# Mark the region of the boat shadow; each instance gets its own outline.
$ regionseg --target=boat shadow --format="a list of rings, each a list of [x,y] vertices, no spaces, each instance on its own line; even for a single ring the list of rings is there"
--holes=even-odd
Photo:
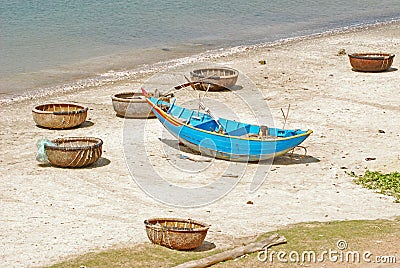
[[[272,164],[275,165],[286,165],[303,164],[316,163],[321,161],[319,159],[309,155],[294,153],[286,153],[286,154],[274,158]],[[165,144],[173,149],[177,150],[178,152],[189,153],[198,156],[207,157],[205,158],[213,159],[213,157],[202,154],[196,151],[173,139],[165,139],[159,138],[159,140]],[[266,165],[271,165],[271,159],[267,159],[267,160],[248,162],[249,164]]]
[[[272,165],[287,165],[302,164],[317,163],[321,161],[319,159],[312,156],[301,154],[291,153],[287,153],[287,154],[274,158]]]
[[[191,154],[200,156],[201,154],[198,152],[186,146],[182,143],[181,143],[176,140],[170,139],[164,139],[160,138],[158,139],[166,145],[178,151]]]

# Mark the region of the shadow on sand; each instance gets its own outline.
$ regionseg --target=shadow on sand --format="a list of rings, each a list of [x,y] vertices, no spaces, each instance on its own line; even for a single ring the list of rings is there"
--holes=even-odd
[[[298,154],[294,153],[295,154],[289,153],[286,154],[275,158],[273,162],[273,165],[286,165],[301,164],[316,163],[321,161],[319,159],[312,156],[302,154]]]
[[[287,165],[300,164],[315,163],[320,162],[320,160],[312,156],[302,154],[292,153],[289,152],[284,155],[274,158],[273,165]],[[170,139],[163,139],[159,138],[159,140],[168,146],[178,151],[191,154],[200,156],[201,154],[197,151],[193,150],[181,143],[176,140]],[[261,161],[257,162],[249,162],[249,164],[267,165],[271,165],[271,159]],[[202,155],[203,157],[210,157],[208,156]]]
[[[96,162],[88,166],[82,167],[76,167],[79,169],[91,169],[106,166],[110,164],[112,162],[108,159],[103,157],[100,157]],[[49,163],[42,163],[38,164],[38,166],[46,168],[49,167],[53,167],[69,169],[72,167],[60,167],[54,166]]]
[[[211,250],[217,247],[216,246],[214,243],[206,241],[202,241],[204,242],[197,248],[193,250],[190,251],[193,252],[203,252]]]

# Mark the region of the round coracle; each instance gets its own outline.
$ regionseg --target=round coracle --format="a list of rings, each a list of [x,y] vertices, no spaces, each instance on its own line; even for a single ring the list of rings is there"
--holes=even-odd
[[[220,68],[219,66],[215,68],[207,68],[197,69],[190,72],[191,80],[193,82],[202,82],[210,85],[203,85],[198,89],[203,90],[217,91],[219,90],[228,89],[232,87],[236,84],[238,78],[239,72],[236,70],[231,68],[225,67]]]
[[[349,55],[350,63],[354,70],[362,72],[380,72],[388,70],[391,66],[393,62],[394,54],[384,53],[354,53]]]
[[[67,103],[52,103],[36,106],[32,111],[34,120],[37,125],[43,127],[53,129],[66,129],[76,127],[82,124],[86,120],[88,108],[80,105]]]
[[[112,102],[114,110],[118,116],[128,118],[154,118],[155,116],[147,102],[144,95],[138,92],[126,92],[122,93],[119,93],[112,96]],[[170,101],[170,98],[161,98],[163,101],[168,102]]]
[[[201,222],[189,219],[165,218],[152,218],[144,221],[146,228],[146,232],[148,237],[153,243],[173,249],[183,250],[187,250],[194,249],[200,246],[203,242],[210,226]]]
[[[71,137],[67,138],[63,138],[55,139],[51,141],[54,145],[45,145],[45,151],[48,159],[51,164],[55,166],[62,167],[84,167],[92,164],[98,160],[101,156],[102,152],[102,146],[103,142],[101,139],[92,137]]]

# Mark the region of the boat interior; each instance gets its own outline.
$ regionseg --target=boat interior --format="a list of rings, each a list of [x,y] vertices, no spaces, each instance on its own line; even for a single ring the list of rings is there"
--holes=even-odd
[[[272,139],[289,137],[306,132],[299,130],[285,130],[277,128],[269,128],[265,126],[254,125],[250,124],[222,118],[215,118],[209,114],[175,105],[176,98],[172,103],[170,103],[155,99],[155,104],[165,112],[176,120],[180,122],[198,129],[222,134],[232,136],[245,138],[266,139]]]

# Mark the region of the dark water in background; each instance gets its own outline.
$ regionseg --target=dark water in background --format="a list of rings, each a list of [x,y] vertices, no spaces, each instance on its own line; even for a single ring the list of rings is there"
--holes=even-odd
[[[344,0],[333,1],[321,0],[295,0],[213,1],[195,1],[183,0],[179,1],[77,0],[10,0],[0,2],[0,99],[21,97],[34,93],[39,89],[50,90],[71,85],[77,82],[90,84],[100,79],[114,79],[111,70],[120,72],[136,70],[140,65],[144,69],[152,63],[188,56],[209,50],[269,42],[291,37],[302,36],[336,29],[400,19],[400,0],[366,0],[362,1]]]

